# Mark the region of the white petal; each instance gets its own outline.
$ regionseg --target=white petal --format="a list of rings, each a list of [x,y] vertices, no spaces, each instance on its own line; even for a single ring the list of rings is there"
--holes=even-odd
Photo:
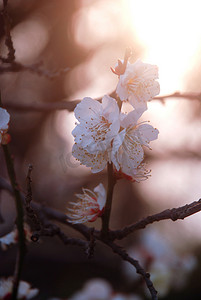
[[[140,111],[134,110],[130,112],[122,118],[121,125],[122,127],[127,128],[130,126],[134,126],[136,125],[138,120],[141,116],[143,112],[144,111]]]
[[[102,110],[101,104],[97,101],[89,97],[85,97],[76,107],[74,111],[76,119],[80,122],[88,122],[91,118],[95,118],[99,115]]]
[[[92,173],[96,173],[101,171],[106,167],[108,160],[108,153],[106,152],[99,152],[96,154],[92,154],[87,151],[87,150],[80,147],[76,144],[74,144],[73,147],[72,151],[72,155],[77,159],[84,165],[91,168]]]
[[[99,204],[100,210],[101,211],[105,205],[106,199],[106,192],[104,187],[102,183],[99,184],[99,185],[94,188],[94,192],[97,193],[98,197],[97,198],[97,203]]]
[[[141,124],[143,125],[139,125],[138,129],[139,137],[141,144],[146,145],[144,146],[148,146],[149,142],[158,138],[159,131],[155,128],[152,126],[148,124]]]

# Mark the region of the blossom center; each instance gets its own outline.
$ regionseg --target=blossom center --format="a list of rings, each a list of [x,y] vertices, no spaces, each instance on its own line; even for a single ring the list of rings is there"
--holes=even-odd
[[[91,127],[90,125],[89,129],[92,133],[92,136],[95,142],[105,141],[105,135],[110,131],[110,127],[112,123],[109,123],[109,122],[105,117],[101,116],[97,123],[91,123]]]
[[[132,78],[130,78],[127,83],[127,88],[130,94],[133,93],[140,94],[138,95],[142,94],[143,91],[145,87],[142,81],[143,80],[138,79],[140,78],[134,77]]]

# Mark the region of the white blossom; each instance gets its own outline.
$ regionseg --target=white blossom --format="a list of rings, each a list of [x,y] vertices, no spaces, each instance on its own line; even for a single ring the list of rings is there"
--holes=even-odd
[[[39,290],[35,288],[33,289],[32,289],[30,284],[24,281],[20,281],[18,291],[17,299],[23,300],[28,299],[30,299],[34,297],[38,294]],[[12,277],[6,278],[8,279],[2,278],[0,280],[0,299],[4,300],[11,299],[13,283],[13,279]]]
[[[111,161],[110,157],[110,153],[111,149],[109,149],[105,151],[97,151],[96,153],[92,154],[87,151],[84,147],[80,146],[76,143],[73,146],[72,150],[72,154],[76,159],[80,161],[81,165],[84,165],[91,168],[92,173],[96,173],[102,171],[106,166],[108,164],[106,163]]]
[[[157,139],[159,131],[150,125],[145,123],[137,123],[138,120],[142,113],[136,110],[132,110],[129,114],[125,115],[126,114],[121,114],[121,131],[116,136],[113,141],[113,145],[111,155],[111,159],[117,171],[119,171],[134,178],[140,173],[142,176],[143,166],[139,167],[144,158],[144,151],[142,145],[150,148],[149,143],[151,141]],[[145,170],[145,176],[147,172]]]
[[[0,107],[0,143],[3,143],[4,141],[4,139],[3,139],[6,134],[7,131],[9,126],[10,116],[8,112],[4,109]]]
[[[6,250],[10,245],[15,244],[18,242],[18,231],[16,227],[11,231],[11,232],[1,237],[0,238],[0,244],[3,250]],[[31,241],[31,236],[32,234],[29,226],[27,225],[29,224],[24,223],[24,229],[25,237],[27,241]]]
[[[145,63],[144,64],[141,60],[137,60],[134,64],[127,63],[125,73],[119,76],[119,81],[117,87],[116,92],[122,101],[124,100],[128,100],[132,106],[136,109],[143,111],[147,109],[147,101],[150,100],[155,96],[159,94],[160,88],[159,84],[156,80],[158,77],[158,66]]]
[[[76,194],[78,201],[76,202],[71,202],[72,208],[68,208],[69,213],[67,214],[70,219],[68,221],[74,224],[79,223],[92,222],[96,220],[103,213],[106,200],[106,192],[104,186],[100,183],[99,185],[94,188],[94,192],[88,189],[83,188],[83,194]]]
[[[119,109],[116,100],[106,95],[102,98],[102,104],[98,101],[91,98],[84,98],[76,107],[74,112],[76,118],[79,122],[75,128],[72,132],[74,137],[75,143],[84,149],[91,154],[95,154],[98,152],[105,152],[109,148],[111,148],[111,142],[114,136],[118,133],[120,126],[119,113]]]

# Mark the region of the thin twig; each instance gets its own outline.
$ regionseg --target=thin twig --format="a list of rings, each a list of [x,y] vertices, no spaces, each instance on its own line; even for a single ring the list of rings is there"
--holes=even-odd
[[[53,79],[69,71],[70,69],[69,67],[58,69],[60,70],[54,71],[50,71],[44,68],[42,68],[42,62],[37,62],[39,63],[29,65],[25,65],[15,61],[11,62],[13,63],[8,63],[0,65],[0,74],[2,74],[10,72],[14,73],[18,72],[27,71],[34,73],[40,76],[43,76],[49,79]],[[2,57],[0,60],[4,62]]]
[[[28,170],[27,179],[26,177],[27,185],[27,192],[25,198],[25,207],[27,214],[27,216],[31,219],[34,226],[34,229],[38,231],[39,229],[40,231],[41,227],[40,221],[36,212],[31,206],[32,198],[32,194],[31,181],[32,183],[31,177],[31,173],[33,168],[32,165],[29,165]]]
[[[132,258],[128,255],[126,251],[119,246],[113,243],[114,242],[109,242],[105,241],[105,244],[109,246],[113,251],[115,253],[119,255],[123,260],[127,261],[132,265],[135,267],[137,273],[141,275],[143,278],[149,290],[153,300],[157,300],[157,292],[154,287],[152,282],[150,279],[150,274],[148,273],[143,269],[138,261]]]

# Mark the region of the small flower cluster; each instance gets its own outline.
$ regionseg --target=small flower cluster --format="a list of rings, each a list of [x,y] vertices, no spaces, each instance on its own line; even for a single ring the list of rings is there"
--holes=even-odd
[[[9,143],[10,139],[10,135],[7,133],[9,126],[10,116],[8,112],[4,109],[0,107],[0,144],[5,144]]]
[[[107,163],[113,163],[116,179],[125,178],[132,181],[140,181],[146,179],[149,175],[149,171],[145,169],[143,162],[144,156],[144,151],[143,147],[147,147],[150,149],[149,143],[158,138],[158,130],[146,122],[139,122],[139,119],[147,108],[147,101],[150,100],[160,92],[159,84],[156,80],[158,77],[158,70],[156,66],[144,63],[139,60],[133,64],[128,63],[128,58],[129,54],[127,52],[123,64],[119,59],[117,68],[111,70],[120,77],[116,90],[117,98],[123,101],[127,101],[132,105],[133,110],[127,114],[122,112],[118,104],[117,100],[107,95],[103,97],[101,102],[88,97],[84,98],[76,107],[74,113],[78,122],[72,133],[75,142],[73,146],[72,153],[75,158],[80,161],[81,164],[91,168],[92,173],[96,173],[101,171],[106,167]],[[101,205],[93,193],[88,190],[83,190],[84,194],[78,196],[80,202],[74,204],[74,208],[71,211],[70,217],[74,223],[79,223],[89,221],[93,221],[102,214],[104,200],[101,201]]]
[[[158,76],[158,67],[143,63],[139,60],[133,64],[128,63],[124,73],[119,76],[119,80],[116,91],[117,94],[122,101],[127,101],[135,108],[129,113],[124,115],[120,110],[116,100],[107,95],[104,96],[101,102],[88,97],[84,98],[75,109],[75,117],[79,122],[72,132],[75,142],[72,153],[75,158],[88,167],[90,167],[93,173],[99,172],[104,169],[108,162],[113,163],[117,172],[122,173],[129,177],[133,180],[138,181],[147,178],[147,172],[144,168],[142,162],[144,158],[144,151],[142,146],[150,148],[149,143],[158,137],[158,130],[154,128],[146,122],[137,122],[147,107],[147,101],[151,99],[159,93],[159,84],[156,80]]]
[[[17,299],[21,300],[30,299],[34,297],[38,294],[39,290],[35,288],[33,289],[32,289],[30,284],[24,281],[20,281],[19,286],[18,292]],[[8,278],[1,278],[0,281],[0,299],[3,300],[8,300],[12,298],[13,279],[14,278],[10,277]]]

